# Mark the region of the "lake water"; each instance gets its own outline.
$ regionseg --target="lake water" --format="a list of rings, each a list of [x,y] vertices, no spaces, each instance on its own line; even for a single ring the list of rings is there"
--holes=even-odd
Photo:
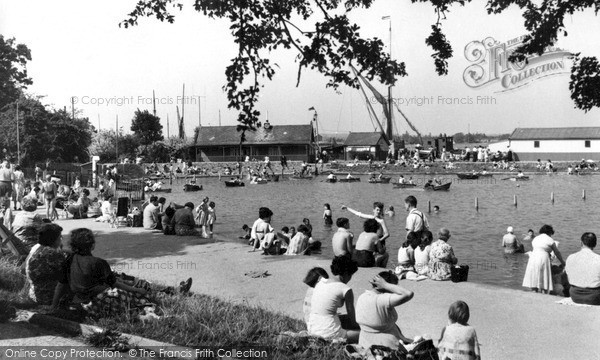
[[[525,254],[505,255],[500,243],[508,225],[513,227],[520,240],[530,227],[537,234],[542,225],[551,224],[555,230],[554,239],[560,242],[559,248],[565,258],[580,248],[580,235],[588,230],[599,234],[600,201],[600,186],[596,176],[572,176],[557,174],[532,176],[530,181],[515,182],[501,180],[505,175],[495,175],[492,179],[474,180],[460,180],[454,176],[446,176],[453,181],[450,191],[424,191],[420,189],[393,189],[391,184],[369,184],[365,175],[360,183],[326,183],[323,176],[310,180],[296,180],[288,179],[262,185],[251,185],[246,181],[246,187],[228,188],[216,178],[202,178],[197,181],[204,186],[203,192],[183,193],[183,179],[173,183],[173,193],[167,194],[167,200],[179,203],[191,201],[197,206],[205,195],[216,203],[217,220],[214,231],[216,240],[237,241],[238,236],[243,235],[241,228],[243,224],[251,225],[257,219],[259,206],[269,207],[274,213],[272,225],[277,231],[284,226],[298,226],[306,216],[313,225],[313,237],[323,242],[323,252],[318,256],[332,258],[331,238],[336,229],[324,226],[322,218],[324,202],[331,204],[334,220],[342,216],[350,218],[351,231],[357,236],[362,230],[363,220],[339,208],[343,204],[365,213],[371,213],[374,200],[383,202],[386,208],[391,205],[396,209],[396,217],[385,219],[391,235],[386,242],[390,256],[389,269],[396,265],[398,247],[406,236],[404,198],[410,194],[418,198],[418,208],[426,213],[434,237],[441,226],[449,228],[452,236],[449,242],[453,247],[460,264],[470,265],[469,281],[520,289],[528,258]],[[427,214],[428,201],[442,209],[438,214]],[[415,176],[417,182],[424,183],[428,177]],[[513,205],[513,195],[517,195],[518,207]],[[475,197],[479,199],[479,211],[475,209]],[[582,190],[586,191],[586,201],[582,200]],[[530,243],[525,243],[526,251],[531,249]],[[556,200],[551,204],[551,192]]]

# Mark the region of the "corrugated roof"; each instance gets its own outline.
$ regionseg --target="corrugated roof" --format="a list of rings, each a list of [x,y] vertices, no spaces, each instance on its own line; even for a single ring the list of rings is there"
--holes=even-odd
[[[510,136],[509,140],[548,140],[579,139],[587,140],[592,139],[600,139],[600,127],[559,127],[555,128],[516,128]]]
[[[377,144],[382,137],[382,134],[378,132],[350,132],[344,143],[344,146],[372,146]]]
[[[255,131],[246,131],[246,140],[243,144],[308,144],[312,142],[313,138],[312,125],[271,125],[271,128],[267,130],[263,127],[259,128]],[[237,131],[237,126],[213,126],[209,127],[203,126],[200,130],[197,143],[198,146],[209,145],[239,145],[241,133]]]

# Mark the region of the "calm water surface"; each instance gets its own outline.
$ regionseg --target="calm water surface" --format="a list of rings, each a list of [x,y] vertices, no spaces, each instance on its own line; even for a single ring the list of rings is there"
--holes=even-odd
[[[274,213],[272,224],[277,231],[284,226],[298,226],[305,217],[310,219],[313,226],[313,237],[323,242],[322,257],[332,257],[331,238],[336,228],[325,227],[322,218],[324,203],[331,203],[334,220],[342,216],[350,218],[351,229],[357,237],[362,230],[362,220],[339,207],[343,204],[365,213],[371,213],[373,201],[382,201],[386,207],[393,205],[397,216],[385,219],[391,235],[387,242],[390,253],[390,268],[395,266],[398,248],[405,236],[405,221],[404,198],[409,195],[417,196],[419,209],[427,213],[427,203],[440,206],[442,212],[427,214],[431,230],[435,233],[441,227],[449,228],[452,235],[450,241],[459,262],[470,265],[469,281],[520,289],[528,258],[525,254],[505,255],[500,243],[507,226],[513,226],[520,240],[530,227],[537,233],[542,224],[551,224],[555,230],[554,239],[560,242],[559,248],[564,257],[579,250],[581,234],[588,230],[600,234],[599,220],[600,186],[596,176],[540,175],[523,182],[503,181],[504,175],[496,175],[493,179],[478,180],[460,180],[454,176],[450,191],[442,192],[424,191],[420,189],[393,189],[391,184],[369,184],[364,176],[361,183],[324,183],[324,176],[310,180],[286,180],[260,185],[251,185],[246,181],[246,187],[228,188],[216,178],[197,179],[204,187],[203,191],[192,193],[182,193],[183,179],[173,183],[173,191],[166,199],[179,203],[191,201],[197,206],[205,195],[216,203],[217,221],[214,232],[216,238],[231,241],[244,234],[241,229],[243,224],[251,225],[257,219],[259,206],[269,207]],[[517,195],[518,207],[513,206],[513,195]],[[475,196],[479,201],[479,211],[475,210]],[[582,200],[582,192],[585,188],[587,200]],[[525,243],[526,251],[531,249],[530,243]],[[555,200],[553,205],[550,199],[553,191]],[[418,181],[424,181],[424,177],[414,178]]]

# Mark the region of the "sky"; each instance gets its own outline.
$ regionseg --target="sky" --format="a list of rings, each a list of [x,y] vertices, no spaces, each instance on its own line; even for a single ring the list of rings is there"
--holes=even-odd
[[[182,87],[185,83],[185,104],[186,134],[191,135],[195,126],[236,125],[237,112],[227,109],[226,95],[222,89],[225,82],[225,68],[237,52],[227,21],[211,19],[193,10],[190,1],[184,1],[184,11],[175,11],[175,24],[162,23],[154,18],[142,18],[136,27],[125,29],[117,26],[134,7],[137,0],[82,1],[0,0],[0,34],[27,45],[32,53],[32,61],[26,66],[34,84],[27,89],[31,94],[43,96],[42,102],[56,108],[71,107],[71,98],[76,99],[76,109],[102,129],[114,128],[118,117],[119,126],[128,132],[135,109],[152,111],[152,91],[156,94],[158,115],[167,135],[167,116],[170,136],[176,135],[176,105],[181,112]],[[352,11],[349,17],[359,25],[364,37],[380,37],[389,49],[389,23],[383,16],[391,16],[393,58],[406,63],[408,76],[398,80],[393,92],[394,100],[422,134],[484,132],[489,134],[510,133],[517,127],[597,126],[600,112],[596,109],[585,113],[574,108],[568,88],[570,60],[561,58],[565,69],[506,92],[499,80],[477,88],[469,87],[464,80],[465,69],[474,64],[465,57],[465,47],[473,41],[492,38],[502,44],[525,34],[520,10],[512,8],[500,15],[487,15],[483,2],[475,1],[464,6],[452,7],[441,25],[454,50],[454,56],[449,62],[449,75],[441,77],[436,74],[430,49],[424,43],[436,18],[432,6],[403,0],[377,0],[371,8]],[[337,92],[325,87],[327,80],[317,72],[309,70],[303,72],[300,85],[296,87],[297,64],[292,50],[279,50],[268,55],[279,65],[273,80],[264,84],[258,106],[264,121],[267,117],[272,124],[308,124],[313,117],[312,106],[318,113],[319,132],[330,135],[374,130],[373,120],[369,117],[365,100],[359,90],[343,87]],[[565,18],[568,37],[561,36],[556,46],[567,51],[600,57],[600,43],[594,35],[600,33],[600,19],[589,10]],[[396,112],[397,133],[411,132]],[[309,31],[311,23],[297,22],[299,27]],[[373,83],[384,95],[388,92],[382,84]],[[376,113],[381,116],[381,109],[376,106]]]

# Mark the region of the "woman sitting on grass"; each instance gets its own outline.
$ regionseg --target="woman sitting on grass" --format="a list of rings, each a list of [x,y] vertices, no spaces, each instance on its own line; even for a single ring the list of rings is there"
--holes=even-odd
[[[62,270],[66,259],[66,255],[62,250],[61,235],[62,227],[51,223],[42,224],[39,234],[38,245],[34,246],[26,260],[25,265],[26,274],[29,285],[29,297],[35,302],[41,305],[48,305],[52,304],[53,297]]]
[[[307,325],[308,326],[311,311],[312,303],[313,290],[317,283],[323,279],[327,279],[330,277],[327,273],[323,268],[319,267],[314,267],[309,270],[306,276],[303,281],[308,287],[304,300],[303,305],[304,318]]]
[[[357,343],[359,334],[359,327],[355,320],[354,301],[353,291],[347,284],[358,269],[356,263],[347,257],[337,257],[332,260],[331,271],[333,276],[327,279],[321,279],[314,287],[308,324],[308,331],[310,335],[321,337],[328,340],[341,339],[345,339],[350,343]],[[336,310],[344,305],[346,306],[347,315],[338,315]]]
[[[118,276],[112,271],[108,263],[104,260],[93,256],[91,252],[95,247],[95,239],[91,230],[84,228],[71,230],[70,239],[72,254],[67,259],[60,275],[59,283],[56,289],[52,303],[53,308],[57,308],[62,295],[66,292],[68,285],[74,296],[74,301],[82,304],[84,308],[91,316],[124,313],[153,305],[147,296],[151,290],[150,284],[143,280],[124,275]],[[180,283],[180,292],[187,292],[191,286],[192,280],[190,277],[187,281]],[[167,293],[174,293],[174,289],[167,288],[160,291]]]
[[[183,208],[179,208],[175,213],[172,218],[171,223],[175,231],[176,235],[181,236],[194,236],[198,235],[198,231],[195,228],[195,224],[193,212],[194,206],[193,202],[187,202]]]
[[[12,224],[13,233],[25,246],[28,253],[34,245],[38,243],[38,236],[40,228],[42,224],[42,217],[35,212],[37,208],[37,200],[27,197],[22,200],[22,207],[24,211],[17,212]]]

